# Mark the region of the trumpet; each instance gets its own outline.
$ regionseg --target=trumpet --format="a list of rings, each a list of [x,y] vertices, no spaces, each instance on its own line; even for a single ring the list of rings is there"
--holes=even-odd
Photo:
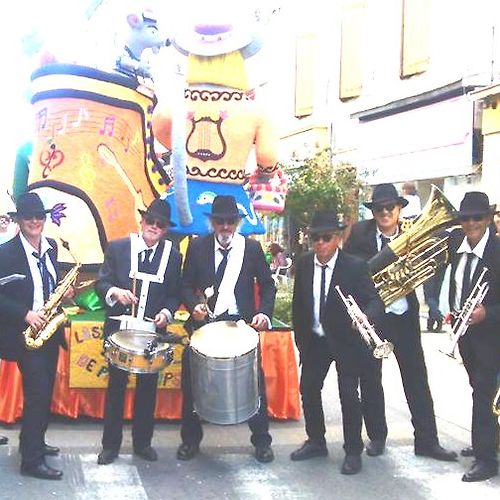
[[[348,313],[352,320],[354,325],[369,348],[372,352],[373,357],[377,359],[386,358],[392,353],[394,346],[391,342],[385,340],[381,340],[374,328],[368,321],[365,315],[359,307],[351,295],[346,297],[338,285],[335,288],[346,308]]]
[[[454,353],[459,340],[467,331],[471,315],[475,308],[481,304],[489,289],[489,283],[483,281],[485,275],[488,269],[484,267],[474,287],[464,303],[462,308],[457,315],[452,330],[452,340],[451,345],[448,351],[441,351],[445,354],[455,359]]]

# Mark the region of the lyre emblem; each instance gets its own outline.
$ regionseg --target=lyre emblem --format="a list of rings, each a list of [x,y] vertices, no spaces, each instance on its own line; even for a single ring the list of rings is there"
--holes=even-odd
[[[223,120],[227,117],[227,113],[221,111],[217,120],[215,120],[208,116],[204,116],[197,120],[194,117],[194,113],[189,113],[187,117],[191,120],[192,127],[186,141],[186,150],[189,155],[204,162],[209,160],[216,161],[224,157],[227,150],[227,144],[222,134],[221,127]],[[216,134],[214,132],[213,126],[215,126]],[[199,127],[195,135],[196,128]],[[194,147],[190,147],[191,143]]]

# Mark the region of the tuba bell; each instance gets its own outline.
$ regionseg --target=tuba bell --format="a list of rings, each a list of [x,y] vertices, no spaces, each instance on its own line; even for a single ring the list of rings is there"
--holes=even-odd
[[[412,221],[406,221],[402,228],[402,233],[368,261],[369,266],[375,286],[381,298],[386,306],[398,299],[405,296],[435,274],[437,270],[448,262],[447,236],[440,236],[438,232],[455,224],[456,218],[456,212],[453,206],[439,189],[433,185],[430,196],[420,215]]]

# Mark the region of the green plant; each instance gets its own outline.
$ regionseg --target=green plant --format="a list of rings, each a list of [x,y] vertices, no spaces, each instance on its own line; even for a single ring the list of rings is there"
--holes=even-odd
[[[280,322],[290,326],[292,325],[292,304],[293,286],[290,281],[289,284],[279,284],[277,291],[275,303],[274,313],[273,315],[274,319],[279,320]]]
[[[336,209],[340,216],[346,217],[356,215],[358,191],[361,185],[357,178],[355,167],[348,163],[342,162],[335,164],[330,147],[318,152],[314,157],[306,159],[300,167],[290,167],[286,169],[288,174],[290,187],[287,195],[286,206],[286,213],[294,218],[299,228],[306,228],[310,222],[312,215],[316,210],[329,209]]]

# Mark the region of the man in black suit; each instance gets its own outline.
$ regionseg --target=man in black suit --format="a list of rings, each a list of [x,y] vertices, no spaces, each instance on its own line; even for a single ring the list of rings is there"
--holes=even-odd
[[[339,286],[345,296],[351,295],[371,323],[383,315],[383,304],[377,293],[365,262],[358,258],[346,254],[339,249],[344,225],[339,223],[336,212],[328,210],[315,212],[309,230],[314,252],[306,253],[297,261],[292,306],[294,332],[302,366],[300,386],[306,431],[308,439],[302,446],[291,454],[291,459],[297,461],[327,455],[324,419],[321,396],[322,387],[332,361],[336,363],[343,424],[345,457],[341,470],[343,474],[356,474],[362,469],[361,454],[364,447],[361,435],[362,429],[362,410],[358,392],[359,380],[365,377],[379,377],[381,360],[375,359],[359,332],[355,330],[345,305],[335,287]],[[382,425],[386,422],[383,407],[379,416]],[[382,428],[379,440],[386,439]]]
[[[444,449],[439,443],[432,399],[427,377],[427,373],[421,341],[419,317],[419,304],[415,293],[411,292],[407,296],[397,300],[386,308],[382,328],[385,338],[395,345],[394,351],[399,367],[414,430],[414,451],[416,455],[423,456],[445,461],[456,461],[457,457],[456,453]],[[374,187],[372,201],[363,204],[372,211],[374,218],[356,223],[353,227],[349,238],[343,248],[346,252],[360,257],[367,261],[381,250],[384,245],[398,236],[400,232],[399,220],[401,209],[409,202],[399,196],[393,184],[381,184]],[[361,381],[363,408],[363,415],[366,423],[374,414],[379,414],[384,403],[383,396],[369,378]],[[377,454],[384,452],[385,442],[372,441],[367,449],[374,449]]]
[[[208,311],[201,297],[208,288],[213,287],[214,294],[209,301],[209,306],[216,316],[215,320],[234,320],[243,319],[257,330],[270,329],[276,290],[269,266],[266,262],[263,250],[258,242],[236,233],[241,217],[233,196],[220,195],[215,197],[209,216],[213,230],[212,234],[192,240],[189,245],[184,266],[182,288],[183,302],[191,314],[195,328],[206,323]],[[190,460],[198,453],[203,434],[200,419],[194,410],[190,378],[190,349],[185,349],[182,362],[182,382],[183,400],[181,438],[182,442],[177,451],[177,457],[182,460]],[[247,421],[252,433],[251,441],[255,448],[255,458],[262,463],[271,462],[274,458],[269,431],[265,382],[261,367],[259,367],[259,393],[260,403],[258,412]],[[258,306],[255,300],[255,281],[258,286]]]
[[[9,241],[0,246],[0,278],[13,274],[23,274],[26,279],[11,281],[0,288],[0,323],[2,327],[0,338],[0,358],[17,361],[21,373],[24,394],[22,424],[20,436],[21,474],[44,479],[61,479],[63,472],[45,463],[45,455],[57,455],[60,449],[46,444],[45,435],[48,424],[59,349],[64,340],[61,329],[39,348],[34,350],[28,350],[24,344],[23,331],[30,326],[35,333],[45,326],[47,317],[41,309],[56,286],[58,280],[57,247],[55,241],[46,238],[43,234],[47,212],[39,196],[34,193],[26,193],[19,196],[16,206],[16,212],[9,213],[18,223],[20,230],[19,234]],[[71,297],[72,290],[66,294]]]
[[[472,310],[467,330],[458,343],[461,356],[469,377],[469,381],[472,388],[472,447],[462,450],[462,456],[474,456],[475,460],[469,470],[461,479],[466,482],[482,481],[498,474],[498,466],[497,451],[499,443],[499,427],[491,406],[497,387],[497,375],[500,369],[500,335],[498,329],[500,318],[500,242],[491,226],[492,213],[487,195],[481,192],[467,192],[464,197],[458,212],[461,228],[452,232],[449,242],[451,265],[449,295],[450,309],[456,313],[463,309],[464,304],[474,288],[483,269],[488,268],[481,281],[489,286],[488,292],[479,305]]]
[[[170,226],[174,225],[170,220],[170,205],[165,201],[156,198],[146,211],[139,210],[142,216],[140,234],[132,234],[128,237],[110,242],[106,251],[95,287],[98,294],[106,303],[106,317],[104,329],[105,338],[122,328],[120,322],[112,317],[130,314],[131,305],[138,311],[135,316],[138,321],[148,317],[153,319],[157,332],[161,332],[173,319],[173,315],[180,304],[181,266],[181,257],[179,252],[170,241],[164,239]],[[98,465],[111,464],[118,455],[122,442],[123,416],[125,392],[129,373],[110,364],[105,410],[102,444],[103,448],[98,457]],[[151,445],[153,433],[158,374],[137,374],[132,431],[132,437],[134,453],[147,461],[157,461],[157,451]],[[138,284],[137,297],[133,292],[134,278]]]

